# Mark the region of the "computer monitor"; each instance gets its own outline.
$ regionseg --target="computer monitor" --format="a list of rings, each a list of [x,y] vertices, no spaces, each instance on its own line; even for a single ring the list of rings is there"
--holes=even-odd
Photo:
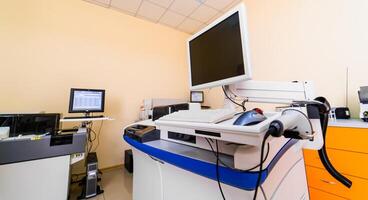
[[[190,73],[190,90],[197,90],[232,84],[238,82],[251,79],[251,75],[247,31],[246,13],[244,4],[239,5],[191,37],[188,41],[189,69]]]
[[[48,133],[53,135],[56,134],[59,129],[59,125],[60,115],[59,113],[38,113],[34,114],[0,114],[0,127],[9,127],[9,137],[16,137],[20,135],[34,135],[32,134],[40,135]]]
[[[104,112],[105,94],[105,90],[95,89],[82,89],[72,88],[70,93],[69,112],[70,113],[83,113],[100,112]]]
[[[204,92],[202,91],[191,91],[190,102],[193,103],[203,103],[204,101]]]

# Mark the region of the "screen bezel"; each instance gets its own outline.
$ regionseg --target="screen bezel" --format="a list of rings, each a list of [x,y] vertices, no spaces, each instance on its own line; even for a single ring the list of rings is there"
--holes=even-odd
[[[188,57],[189,75],[189,84],[190,90],[199,90],[204,89],[233,84],[242,81],[250,80],[252,76],[251,71],[250,58],[249,54],[248,39],[247,20],[246,15],[246,11],[245,7],[243,3],[241,3],[207,26],[192,36],[187,40],[187,53]],[[244,70],[245,73],[242,75],[232,77],[225,79],[220,80],[196,85],[192,85],[191,69],[190,42],[203,34],[228,18],[238,12],[239,14],[240,32],[241,36],[243,56]]]
[[[69,109],[69,113],[91,113],[100,112],[104,112],[105,104],[105,90],[101,89],[87,89],[75,88],[71,88],[70,92]],[[98,92],[102,92],[102,102],[101,109],[97,110],[75,110],[73,109],[74,99],[74,95],[76,91],[87,91]]]

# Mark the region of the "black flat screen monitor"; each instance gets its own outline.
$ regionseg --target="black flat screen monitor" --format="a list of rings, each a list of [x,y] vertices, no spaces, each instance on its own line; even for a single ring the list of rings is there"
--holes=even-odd
[[[226,14],[202,30],[195,34],[188,40],[189,60],[191,90],[198,90],[231,84],[247,80],[251,78],[248,50],[245,8],[241,6],[231,12]]]
[[[52,134],[56,134],[59,129],[59,125],[60,115],[59,113],[42,113],[38,114],[0,114],[0,127],[9,127],[9,137],[16,137],[20,135],[35,135],[48,134],[46,133]]]
[[[105,96],[105,90],[97,89],[82,89],[72,88],[70,93],[69,112],[70,113],[83,113],[100,112],[104,112]]]

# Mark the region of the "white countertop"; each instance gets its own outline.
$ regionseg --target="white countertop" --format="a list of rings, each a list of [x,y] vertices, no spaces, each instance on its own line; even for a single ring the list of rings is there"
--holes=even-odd
[[[368,128],[368,122],[365,122],[360,119],[339,119],[335,120],[329,120],[328,126],[331,127],[343,127],[360,128]],[[127,127],[134,124],[139,124],[151,126],[155,126],[155,123],[151,120],[146,120],[142,121],[136,122],[132,124],[129,124]],[[125,126],[124,130],[126,128]]]
[[[368,122],[365,122],[360,119],[339,119],[335,120],[330,120],[328,126],[333,127],[343,127],[360,128],[368,128]]]
[[[60,122],[79,122],[94,121],[99,121],[114,120],[114,119],[107,117],[101,117],[99,118],[79,118],[67,119],[63,118],[65,119],[60,119]]]

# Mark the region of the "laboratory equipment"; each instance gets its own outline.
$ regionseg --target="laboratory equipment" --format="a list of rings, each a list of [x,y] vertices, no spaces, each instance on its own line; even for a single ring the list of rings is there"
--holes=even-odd
[[[245,7],[242,3],[191,37],[188,41],[189,69],[190,73],[190,89],[195,90],[222,86],[225,96],[224,112],[232,113],[223,118],[216,118],[216,110],[192,110],[176,112],[162,117],[155,121],[144,121],[136,124],[143,125],[153,125],[160,134],[160,139],[147,142],[139,141],[125,130],[124,140],[132,146],[134,162],[133,191],[133,200],[192,199],[212,200],[217,199],[280,199],[284,200],[309,199],[302,149],[311,149],[319,151],[321,161],[330,174],[346,186],[351,187],[351,182],[335,170],[328,159],[324,143],[330,107],[327,100],[321,97],[315,98],[313,83],[308,81],[279,82],[250,80],[251,70],[247,40]],[[255,123],[244,123],[244,119],[254,119],[245,115],[234,115],[237,111],[244,112],[246,102],[276,104],[280,111],[261,112],[257,108],[254,112],[265,117]]]

